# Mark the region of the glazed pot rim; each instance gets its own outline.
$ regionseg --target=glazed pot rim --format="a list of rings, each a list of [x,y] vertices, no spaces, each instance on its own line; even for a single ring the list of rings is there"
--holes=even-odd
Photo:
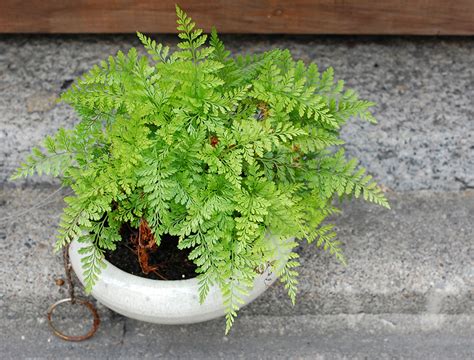
[[[135,283],[143,286],[162,287],[168,287],[173,288],[180,287],[188,287],[199,288],[199,281],[198,276],[192,278],[173,280],[150,279],[129,273],[117,267],[104,258],[103,260],[106,265],[99,276],[101,280],[106,282],[115,280],[116,279],[121,279],[120,282]],[[78,250],[86,245],[75,239],[70,244],[69,252],[75,252],[78,257],[83,258],[78,252]],[[271,272],[278,272],[278,269],[272,269]],[[83,270],[81,265],[79,270],[79,271]]]

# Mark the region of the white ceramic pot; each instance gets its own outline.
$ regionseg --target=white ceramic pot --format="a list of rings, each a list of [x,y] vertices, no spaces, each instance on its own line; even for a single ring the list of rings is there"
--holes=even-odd
[[[218,286],[211,287],[208,295],[203,304],[200,304],[198,296],[198,279],[172,280],[168,281],[147,279],[130,274],[105,261],[107,266],[102,270],[99,280],[93,288],[92,294],[99,302],[118,313],[131,318],[153,323],[166,324],[187,324],[210,320],[221,316],[225,314],[221,293]],[[256,278],[253,289],[245,299],[244,306],[252,301],[264,292],[277,278],[268,268],[264,273]],[[70,246],[69,253],[72,266],[80,281],[84,284],[84,277],[81,265],[81,256],[77,251],[84,245],[74,240]]]

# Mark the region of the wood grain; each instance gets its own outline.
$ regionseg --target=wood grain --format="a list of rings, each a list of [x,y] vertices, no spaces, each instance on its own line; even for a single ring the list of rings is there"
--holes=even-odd
[[[221,33],[267,33],[310,34],[406,34],[429,35],[474,35],[474,0],[296,0],[213,0],[209,1],[169,0],[0,0],[0,33],[128,33],[138,31],[153,33],[168,33],[175,32],[175,22],[174,5],[176,1],[202,27],[207,31],[214,24]]]

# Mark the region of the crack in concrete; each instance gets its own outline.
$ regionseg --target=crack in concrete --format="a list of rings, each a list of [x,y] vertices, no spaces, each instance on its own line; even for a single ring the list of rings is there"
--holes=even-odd
[[[121,348],[123,346],[125,342],[125,338],[127,333],[127,319],[125,318],[123,318],[122,331],[120,343]]]
[[[461,190],[474,189],[474,184],[469,184],[469,182],[465,180],[458,177],[454,177],[454,179],[455,181],[460,183],[461,185]]]

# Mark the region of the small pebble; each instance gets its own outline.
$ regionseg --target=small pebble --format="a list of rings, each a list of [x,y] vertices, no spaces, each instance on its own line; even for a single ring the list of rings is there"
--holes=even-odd
[[[55,279],[55,284],[58,286],[63,286],[65,282],[64,281],[62,278],[59,278]]]

